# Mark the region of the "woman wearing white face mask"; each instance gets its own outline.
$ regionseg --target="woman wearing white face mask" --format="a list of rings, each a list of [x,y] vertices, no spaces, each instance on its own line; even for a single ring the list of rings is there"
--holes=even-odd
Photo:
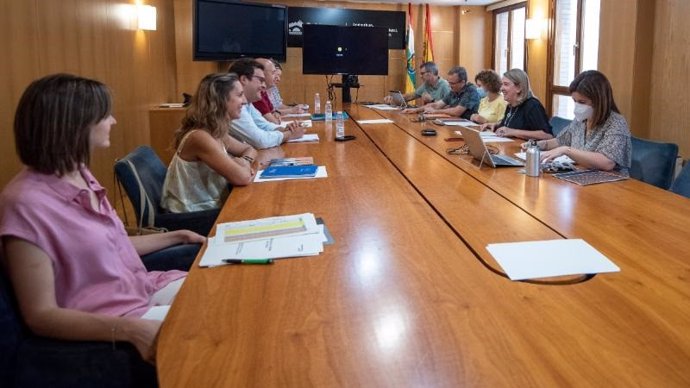
[[[569,90],[575,103],[574,114],[575,118],[555,139],[543,140],[538,142],[539,147],[546,152],[541,153],[542,161],[549,161],[562,155],[566,155],[581,165],[606,171],[616,171],[623,175],[628,176],[628,170],[631,164],[631,136],[626,120],[619,112],[614,100],[611,87],[607,78],[601,72],[590,70],[581,73],[570,83]]]

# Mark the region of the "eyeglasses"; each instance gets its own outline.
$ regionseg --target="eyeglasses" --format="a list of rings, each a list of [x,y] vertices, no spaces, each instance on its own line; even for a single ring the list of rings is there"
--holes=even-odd
[[[462,83],[463,81],[452,82],[448,80],[446,81],[450,84],[448,85],[456,85]]]
[[[266,82],[266,78],[261,76],[255,75],[253,75],[252,78],[256,78],[260,80],[260,82],[264,83]]]

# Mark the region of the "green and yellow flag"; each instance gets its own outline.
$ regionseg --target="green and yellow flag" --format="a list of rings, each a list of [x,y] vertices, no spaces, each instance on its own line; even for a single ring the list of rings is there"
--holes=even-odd
[[[406,36],[406,63],[407,73],[404,93],[411,93],[415,91],[416,85],[416,73],[414,43],[414,32],[412,27],[413,17],[412,19],[411,3],[408,3],[408,26]]]

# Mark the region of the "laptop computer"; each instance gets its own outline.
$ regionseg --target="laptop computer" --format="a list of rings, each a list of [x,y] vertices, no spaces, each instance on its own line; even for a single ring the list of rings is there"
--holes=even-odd
[[[480,166],[483,163],[493,168],[505,166],[517,167],[524,166],[523,162],[517,159],[504,155],[491,155],[488,150],[481,136],[480,131],[473,129],[460,126],[459,128],[465,141],[468,146],[470,154],[476,159],[480,161]]]

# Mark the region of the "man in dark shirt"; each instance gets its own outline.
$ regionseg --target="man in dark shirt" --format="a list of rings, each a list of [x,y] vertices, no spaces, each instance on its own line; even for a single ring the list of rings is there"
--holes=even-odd
[[[449,70],[446,79],[451,89],[450,93],[441,100],[425,105],[423,108],[407,109],[406,112],[411,113],[424,111],[426,113],[443,113],[452,116],[464,118],[469,120],[472,114],[477,113],[479,105],[480,99],[478,92],[475,85],[467,81],[467,73],[465,67],[456,66]]]

